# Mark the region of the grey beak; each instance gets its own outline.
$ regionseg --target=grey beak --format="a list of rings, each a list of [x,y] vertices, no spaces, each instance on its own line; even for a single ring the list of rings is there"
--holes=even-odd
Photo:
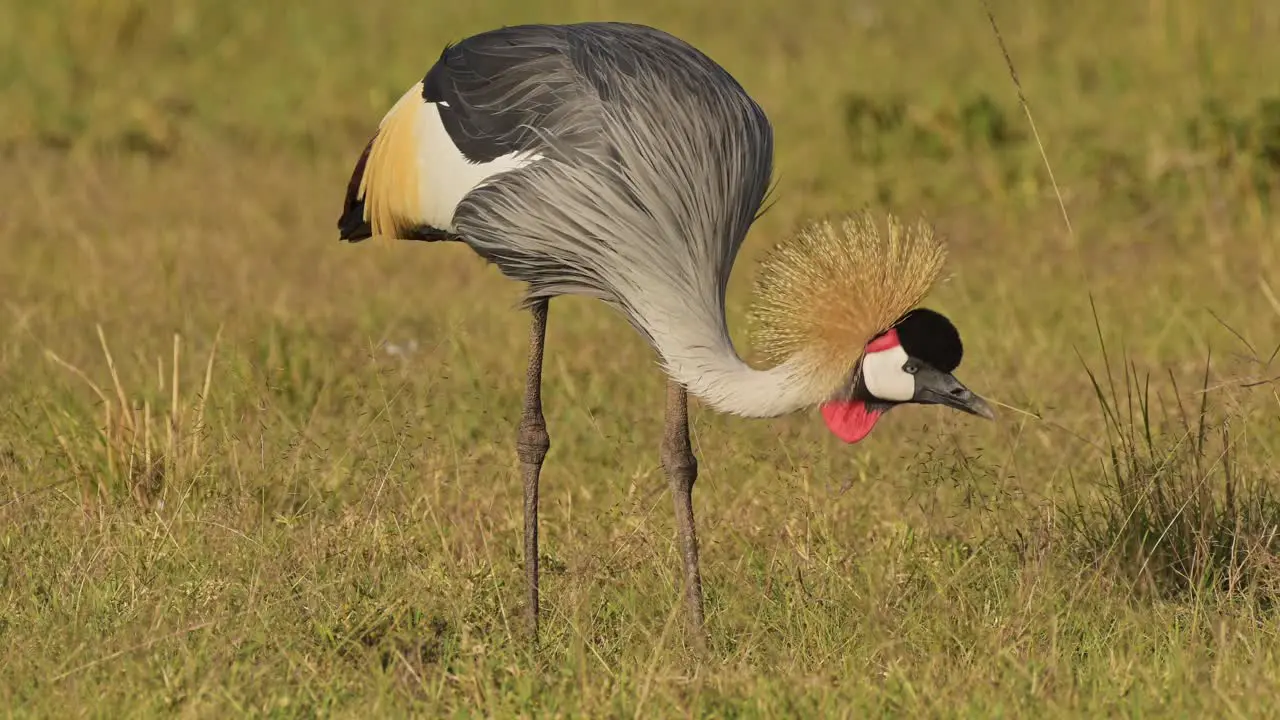
[[[952,375],[929,367],[924,367],[917,372],[914,402],[929,404],[939,404],[990,420],[995,420],[995,412],[985,400],[971,391]]]

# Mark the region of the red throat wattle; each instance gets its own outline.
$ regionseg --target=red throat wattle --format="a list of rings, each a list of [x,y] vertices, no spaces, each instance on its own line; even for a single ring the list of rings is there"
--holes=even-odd
[[[851,400],[849,401],[833,401],[825,403],[820,407],[823,417],[829,429],[845,443],[858,443],[870,433],[879,417],[883,414],[882,410],[869,409],[863,400]]]
[[[828,428],[845,443],[857,443],[869,434],[884,411],[868,408],[863,400],[841,400],[824,403],[821,407],[821,411]],[[900,345],[900,339],[896,330],[892,328],[868,342],[865,350],[868,354],[890,350]]]

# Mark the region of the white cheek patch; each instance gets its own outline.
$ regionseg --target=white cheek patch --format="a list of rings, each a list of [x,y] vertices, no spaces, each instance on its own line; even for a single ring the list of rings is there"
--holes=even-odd
[[[881,400],[893,402],[903,402],[913,399],[915,392],[915,377],[902,369],[909,359],[906,352],[899,344],[881,351],[867,353],[862,362],[862,370],[863,380],[868,391],[875,397]]]

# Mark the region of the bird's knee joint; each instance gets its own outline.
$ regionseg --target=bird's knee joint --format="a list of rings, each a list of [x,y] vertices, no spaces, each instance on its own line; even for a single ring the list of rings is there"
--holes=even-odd
[[[531,464],[540,464],[548,453],[550,446],[550,438],[546,428],[545,422],[539,418],[523,420],[518,430],[517,445],[517,454],[521,462]]]
[[[692,486],[697,476],[698,465],[697,460],[692,451],[686,448],[671,448],[664,445],[661,455],[661,459],[664,470],[670,478]]]

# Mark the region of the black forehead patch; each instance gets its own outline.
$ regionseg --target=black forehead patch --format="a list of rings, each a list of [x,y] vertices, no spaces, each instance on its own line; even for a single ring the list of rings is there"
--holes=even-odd
[[[963,355],[963,346],[957,329],[950,320],[938,312],[925,308],[916,308],[903,315],[894,325],[903,348],[909,355],[925,362],[937,369],[948,373],[952,372],[960,365]]]

